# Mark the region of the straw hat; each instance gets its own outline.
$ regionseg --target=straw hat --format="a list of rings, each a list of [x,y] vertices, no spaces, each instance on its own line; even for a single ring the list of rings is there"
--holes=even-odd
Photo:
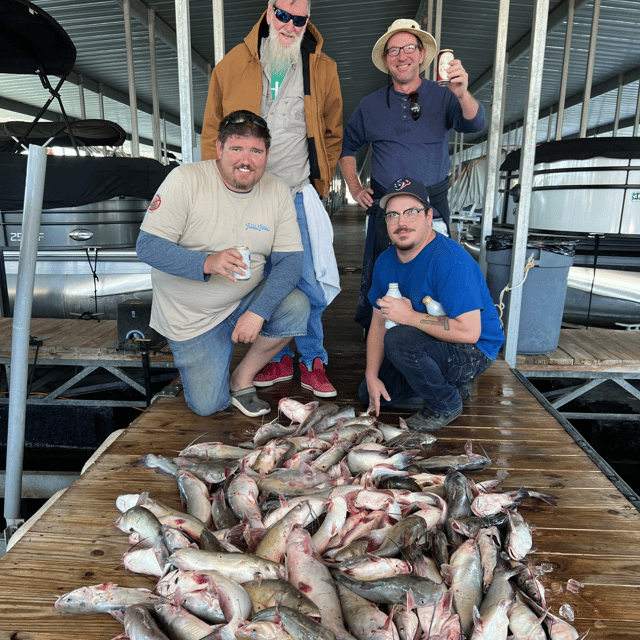
[[[420,66],[419,71],[422,72],[426,69],[436,55],[437,45],[435,40],[432,35],[420,28],[420,26],[416,21],[408,19],[397,19],[391,24],[386,33],[375,43],[372,53],[372,59],[375,66],[384,73],[388,73],[388,70],[384,62],[382,57],[386,47],[387,41],[395,34],[399,32],[406,32],[414,34],[421,42],[425,51],[425,57],[423,62]]]

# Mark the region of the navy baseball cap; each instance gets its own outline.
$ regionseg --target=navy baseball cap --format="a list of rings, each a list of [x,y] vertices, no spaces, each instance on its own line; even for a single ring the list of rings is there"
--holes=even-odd
[[[389,199],[397,195],[411,195],[421,200],[427,209],[431,207],[427,190],[421,181],[411,178],[402,178],[397,180],[390,186],[385,194],[381,199],[379,205],[381,208],[385,208]]]

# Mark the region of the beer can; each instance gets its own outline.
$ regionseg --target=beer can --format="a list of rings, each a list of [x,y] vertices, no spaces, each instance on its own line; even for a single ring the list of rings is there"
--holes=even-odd
[[[233,274],[237,279],[242,280],[246,280],[250,279],[251,275],[250,260],[250,251],[248,246],[244,245],[237,245],[233,247],[241,254],[243,262],[247,265],[247,269],[245,271],[245,275],[240,274],[235,272]]]
[[[446,49],[440,51],[437,56],[437,68],[436,81],[439,86],[447,86],[451,84],[448,74],[448,69],[449,65],[454,58],[453,51],[454,50]]]

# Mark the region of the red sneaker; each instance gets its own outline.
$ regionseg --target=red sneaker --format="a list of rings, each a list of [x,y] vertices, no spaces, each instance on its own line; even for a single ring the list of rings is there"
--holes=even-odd
[[[290,380],[293,378],[293,362],[292,358],[288,356],[284,356],[281,362],[270,362],[256,375],[253,381],[253,385],[257,387],[266,387],[271,386],[278,382]]]
[[[306,366],[300,362],[301,378],[301,386],[312,391],[316,396],[325,398],[328,397],[333,397],[337,395],[337,391],[328,380],[321,359],[318,357],[313,360],[313,367],[311,371],[307,370]]]

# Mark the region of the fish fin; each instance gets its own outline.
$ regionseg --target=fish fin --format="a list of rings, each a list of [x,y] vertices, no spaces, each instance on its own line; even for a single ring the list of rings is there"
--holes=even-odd
[[[110,614],[115,619],[119,622],[124,625],[124,611],[111,611]],[[123,634],[122,634],[121,635],[116,637],[123,637],[121,636],[128,637]]]
[[[456,570],[455,568],[448,564],[442,564],[440,567],[441,574],[445,583],[450,587],[453,577],[455,576]]]

